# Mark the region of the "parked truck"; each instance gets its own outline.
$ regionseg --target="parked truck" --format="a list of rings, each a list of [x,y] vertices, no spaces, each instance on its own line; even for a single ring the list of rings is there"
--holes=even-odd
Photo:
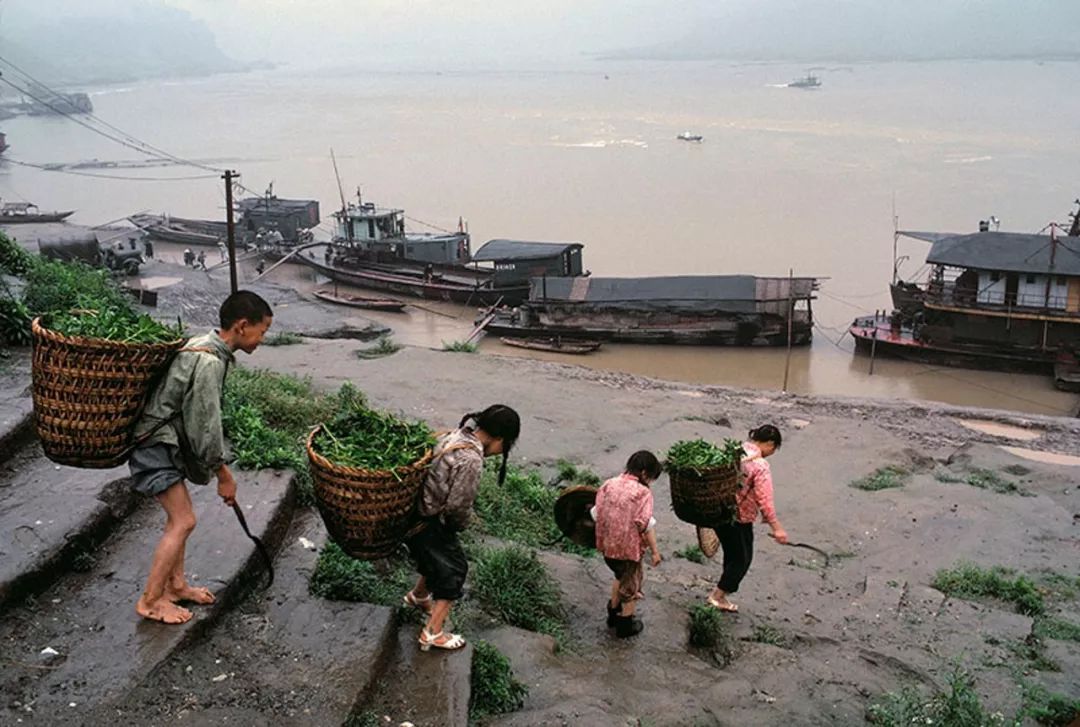
[[[48,259],[68,261],[77,261],[133,276],[137,274],[141,265],[145,262],[142,253],[141,233],[127,231],[118,235],[112,231],[101,232],[85,231],[59,238],[38,239],[40,255]]]

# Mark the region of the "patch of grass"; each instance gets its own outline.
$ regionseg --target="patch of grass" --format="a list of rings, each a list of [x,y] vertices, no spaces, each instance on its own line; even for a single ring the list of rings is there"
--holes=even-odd
[[[893,465],[879,468],[869,475],[851,482],[848,486],[865,491],[876,491],[887,489],[904,487],[911,474],[907,469]]]
[[[1048,593],[1052,598],[1062,600],[1074,600],[1080,597],[1080,578],[1049,571],[1044,571],[1037,576],[1038,582]]]
[[[786,649],[791,643],[791,639],[782,631],[774,626],[762,624],[755,627],[750,640],[752,642],[769,644]]]
[[[370,347],[356,351],[356,355],[362,359],[367,360],[379,358],[391,355],[401,350],[402,346],[394,341],[390,336],[385,335],[379,337],[375,344]]]
[[[692,545],[684,548],[684,549],[674,552],[674,557],[678,558],[682,558],[698,564],[705,564],[705,557],[702,551],[698,545]]]
[[[502,548],[477,547],[472,572],[472,594],[485,612],[503,623],[554,637],[560,643],[564,641],[566,633],[566,613],[557,583],[534,552],[517,544]]]
[[[509,466],[504,484],[498,485],[498,462],[491,461],[486,463],[474,505],[483,532],[494,537],[536,547],[556,540],[561,534],[554,521],[553,513],[558,494],[556,489],[545,484],[537,471]],[[587,556],[595,554],[595,550],[584,548],[563,539],[559,545],[564,551]]]
[[[736,643],[724,614],[717,609],[704,604],[697,604],[689,609],[689,639],[692,646],[709,651],[719,666],[724,667],[733,662],[737,654]]]
[[[1036,618],[1033,629],[1033,634],[1040,639],[1052,639],[1056,640],[1080,642],[1080,625],[1061,619],[1051,618]]]
[[[1042,614],[1046,608],[1043,596],[1032,581],[1023,576],[1014,576],[1014,571],[1000,567],[985,569],[971,563],[962,563],[951,569],[943,569],[938,571],[931,585],[948,596],[967,599],[980,598],[993,598],[1012,603],[1019,613],[1033,616]]]
[[[350,715],[344,723],[343,727],[380,727],[384,724],[380,718],[376,713],[369,710],[363,710],[363,711]]]
[[[303,337],[296,333],[288,331],[282,331],[264,339],[261,345],[268,346],[284,346],[300,344],[304,342]]]
[[[315,569],[309,581],[309,593],[331,600],[370,603],[384,606],[403,607],[401,597],[415,585],[415,577],[408,563],[402,559],[390,559],[378,562],[360,561],[352,558],[333,542],[328,542],[320,553]]]
[[[587,468],[579,466],[565,459],[560,459],[556,464],[558,469],[556,483],[564,482],[576,485],[581,485],[598,487],[604,483],[599,475]]]
[[[970,472],[965,481],[970,485],[982,489],[986,489],[1001,494],[1020,494],[1024,492],[1017,484],[994,471],[980,468],[975,468]]]
[[[1005,646],[1012,656],[1022,661],[1027,669],[1038,671],[1061,672],[1060,666],[1045,654],[1044,646],[1038,638],[1030,636],[1026,639],[1009,642]]]
[[[487,716],[510,713],[522,708],[529,689],[514,677],[509,660],[495,647],[487,642],[481,640],[474,643],[471,666],[471,691],[469,709],[470,719],[479,719]]]
[[[963,483],[965,479],[946,470],[938,470],[934,475],[936,481],[947,484]]]
[[[858,554],[853,551],[839,551],[830,554],[831,560],[851,559],[856,558]]]
[[[442,351],[464,353],[476,353],[479,347],[474,343],[463,341],[456,341],[448,342],[444,341]]]
[[[1064,727],[1072,722],[1080,712],[1080,701],[1060,694],[1050,692],[1040,685],[1025,685],[1023,689],[1023,700],[1022,715],[1049,727]]]
[[[93,552],[85,550],[81,550],[73,558],[71,564],[71,569],[78,573],[86,573],[91,571],[95,566],[97,562],[96,556]]]
[[[974,689],[974,679],[965,672],[958,670],[949,678],[948,689],[927,697],[912,687],[906,687],[899,692],[890,692],[868,707],[866,718],[870,723],[884,727],[909,727],[914,724],[921,725],[940,725],[944,727],[985,727],[1005,724],[1005,718],[997,713],[988,713]]]

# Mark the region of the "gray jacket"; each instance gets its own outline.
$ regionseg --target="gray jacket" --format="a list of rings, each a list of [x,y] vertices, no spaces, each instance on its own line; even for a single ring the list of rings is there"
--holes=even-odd
[[[153,392],[135,429],[135,437],[141,447],[164,443],[178,449],[180,455],[175,463],[189,481],[198,484],[207,484],[220,466],[226,462],[226,449],[222,421],[222,402],[223,388],[229,365],[235,362],[232,352],[216,331],[190,340],[173,360],[166,375]]]

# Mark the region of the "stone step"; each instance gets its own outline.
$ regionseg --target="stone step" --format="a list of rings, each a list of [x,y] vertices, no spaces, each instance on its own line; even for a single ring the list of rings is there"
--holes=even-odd
[[[404,722],[410,722],[417,726],[466,727],[469,723],[469,703],[471,692],[471,679],[472,643],[457,651],[450,652],[433,649],[428,652],[419,651],[417,640],[420,628],[416,625],[403,625],[397,631],[395,648],[386,671],[380,679],[380,688],[359,711],[370,710],[387,724],[398,725]]]
[[[279,725],[292,724],[337,725],[344,723],[380,674],[396,645],[397,634],[394,609],[385,606],[331,601],[308,595],[308,582],[319,553],[301,543],[301,537],[320,547],[327,535],[318,514],[312,510],[298,510],[275,562],[276,580],[268,592],[256,591],[230,611],[206,638],[176,654],[120,700],[99,711],[103,719],[109,716],[138,723],[159,724],[182,716],[188,723],[204,725]]]
[[[44,457],[38,444],[34,443],[21,449],[0,465],[0,614],[8,605],[41,591],[66,570],[89,565],[85,554],[93,551],[134,508],[138,500],[128,485],[127,465],[107,470],[85,470],[56,465]]]
[[[0,648],[6,660],[0,678],[0,716],[0,722],[41,715],[38,721],[49,724],[86,723],[89,712],[129,691],[177,651],[207,630],[254,577],[263,575],[255,548],[237,524],[233,512],[222,504],[213,487],[191,487],[199,524],[185,552],[190,583],[210,587],[218,597],[214,606],[194,606],[195,618],[181,626],[152,623],[138,617],[134,611],[164,519],[160,509],[146,502],[92,556],[95,562],[86,572],[67,575],[34,600],[8,612],[0,622]],[[240,499],[252,531],[274,549],[287,529],[293,497],[292,476],[280,472],[240,473]]]
[[[30,389],[30,350],[14,350],[3,371],[0,371],[0,463],[5,462],[15,455],[20,448],[31,441],[33,437],[33,410]]]

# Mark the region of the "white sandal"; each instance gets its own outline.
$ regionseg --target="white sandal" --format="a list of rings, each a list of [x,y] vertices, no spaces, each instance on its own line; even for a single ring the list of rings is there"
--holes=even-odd
[[[445,650],[456,650],[465,646],[466,642],[464,638],[457,634],[449,634],[449,638],[443,643],[439,643],[439,639],[443,639],[445,635],[443,631],[432,635],[426,627],[422,629],[418,642],[421,651],[429,651],[432,647]]]
[[[429,594],[426,598],[417,598],[411,589],[403,598],[405,605],[415,608],[425,613],[430,614],[431,610],[433,597]]]

